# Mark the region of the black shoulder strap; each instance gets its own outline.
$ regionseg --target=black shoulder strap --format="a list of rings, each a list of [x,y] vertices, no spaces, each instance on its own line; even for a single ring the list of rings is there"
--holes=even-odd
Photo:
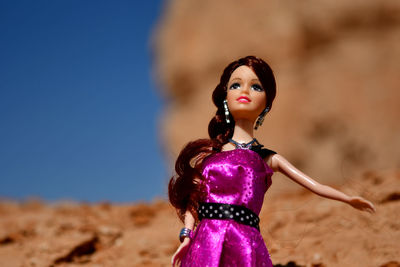
[[[275,151],[268,149],[264,148],[262,149],[258,152],[256,151],[263,159],[270,155],[277,154]]]
[[[258,143],[258,144],[251,147],[250,149],[259,154],[263,159],[270,155],[274,154],[278,154],[274,151],[266,148],[263,148],[263,145],[262,145]]]

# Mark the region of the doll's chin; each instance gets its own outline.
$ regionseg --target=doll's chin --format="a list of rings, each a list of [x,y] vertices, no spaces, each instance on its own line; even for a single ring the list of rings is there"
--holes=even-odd
[[[246,120],[250,121],[255,122],[256,118],[257,117],[249,117],[247,113],[246,115],[240,114],[237,114],[233,115],[233,117],[235,121],[242,120]]]
[[[236,109],[238,110],[233,110],[231,113],[233,117],[235,120],[239,119],[243,119],[248,120],[255,121],[258,116],[262,111],[259,112],[254,110],[242,109]]]

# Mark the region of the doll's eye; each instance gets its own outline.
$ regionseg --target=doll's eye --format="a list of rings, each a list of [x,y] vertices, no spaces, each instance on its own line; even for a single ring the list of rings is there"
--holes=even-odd
[[[238,83],[234,83],[228,88],[231,89],[236,89],[240,88],[240,84]]]
[[[252,87],[253,90],[260,92],[264,91],[264,90],[261,85],[257,84],[253,84]]]

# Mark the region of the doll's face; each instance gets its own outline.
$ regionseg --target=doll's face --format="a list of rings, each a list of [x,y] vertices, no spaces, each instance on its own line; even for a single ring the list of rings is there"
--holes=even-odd
[[[254,122],[258,116],[266,107],[266,93],[257,76],[249,66],[240,66],[234,70],[227,85],[227,101],[229,110],[235,120],[243,119],[250,120]]]

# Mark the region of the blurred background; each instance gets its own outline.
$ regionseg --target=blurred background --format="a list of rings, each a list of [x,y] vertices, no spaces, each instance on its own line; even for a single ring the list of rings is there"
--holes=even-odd
[[[165,196],[167,181],[178,153],[187,141],[207,136],[207,125],[215,111],[210,97],[225,65],[238,58],[247,55],[255,55],[269,62],[277,76],[278,94],[272,109],[256,136],[260,142],[288,158],[294,165],[320,182],[333,184],[341,183],[365,171],[400,167],[400,128],[399,119],[400,22],[398,1],[306,1],[240,1],[234,4],[229,1],[148,1],[139,7],[131,1],[108,2],[55,1],[1,1],[1,40],[0,121],[0,197],[19,199],[36,196],[47,200],[70,199],[84,201],[107,200],[121,202],[147,200]],[[277,175],[271,193],[298,187]]]
[[[256,133],[258,140],[267,147],[280,153],[301,170],[322,183],[341,184],[367,171],[400,168],[400,107],[399,103],[400,97],[400,2],[388,0],[382,1],[265,1],[261,0],[245,1],[189,1],[170,1],[162,15],[155,36],[157,75],[168,98],[162,117],[161,135],[170,153],[170,158],[175,158],[183,143],[191,139],[207,136],[207,125],[215,110],[210,98],[224,67],[232,61],[242,56],[255,55],[269,62],[277,77],[277,94],[271,112],[267,115],[263,125]],[[280,175],[273,175],[274,186],[269,189],[269,194],[289,190],[298,186]]]
[[[376,215],[360,212],[343,203],[321,198],[309,192],[294,190],[302,188],[279,174],[273,175],[273,186],[269,188],[261,214],[260,229],[274,263],[280,266],[400,266],[399,250],[400,226],[400,123],[400,0],[361,0],[353,1],[308,0],[304,1],[260,0],[232,1],[224,0],[114,1],[44,1],[12,0],[0,2],[0,266],[170,266],[170,259],[179,244],[177,236],[182,225],[166,198],[166,188],[176,157],[187,141],[207,137],[207,126],[215,111],[210,97],[226,65],[242,56],[255,55],[267,61],[275,72],[277,83],[277,97],[256,138],[267,147],[280,153],[301,170],[318,181],[335,187],[349,195],[359,195],[373,202],[377,209]],[[29,200],[33,196],[45,201]]]

